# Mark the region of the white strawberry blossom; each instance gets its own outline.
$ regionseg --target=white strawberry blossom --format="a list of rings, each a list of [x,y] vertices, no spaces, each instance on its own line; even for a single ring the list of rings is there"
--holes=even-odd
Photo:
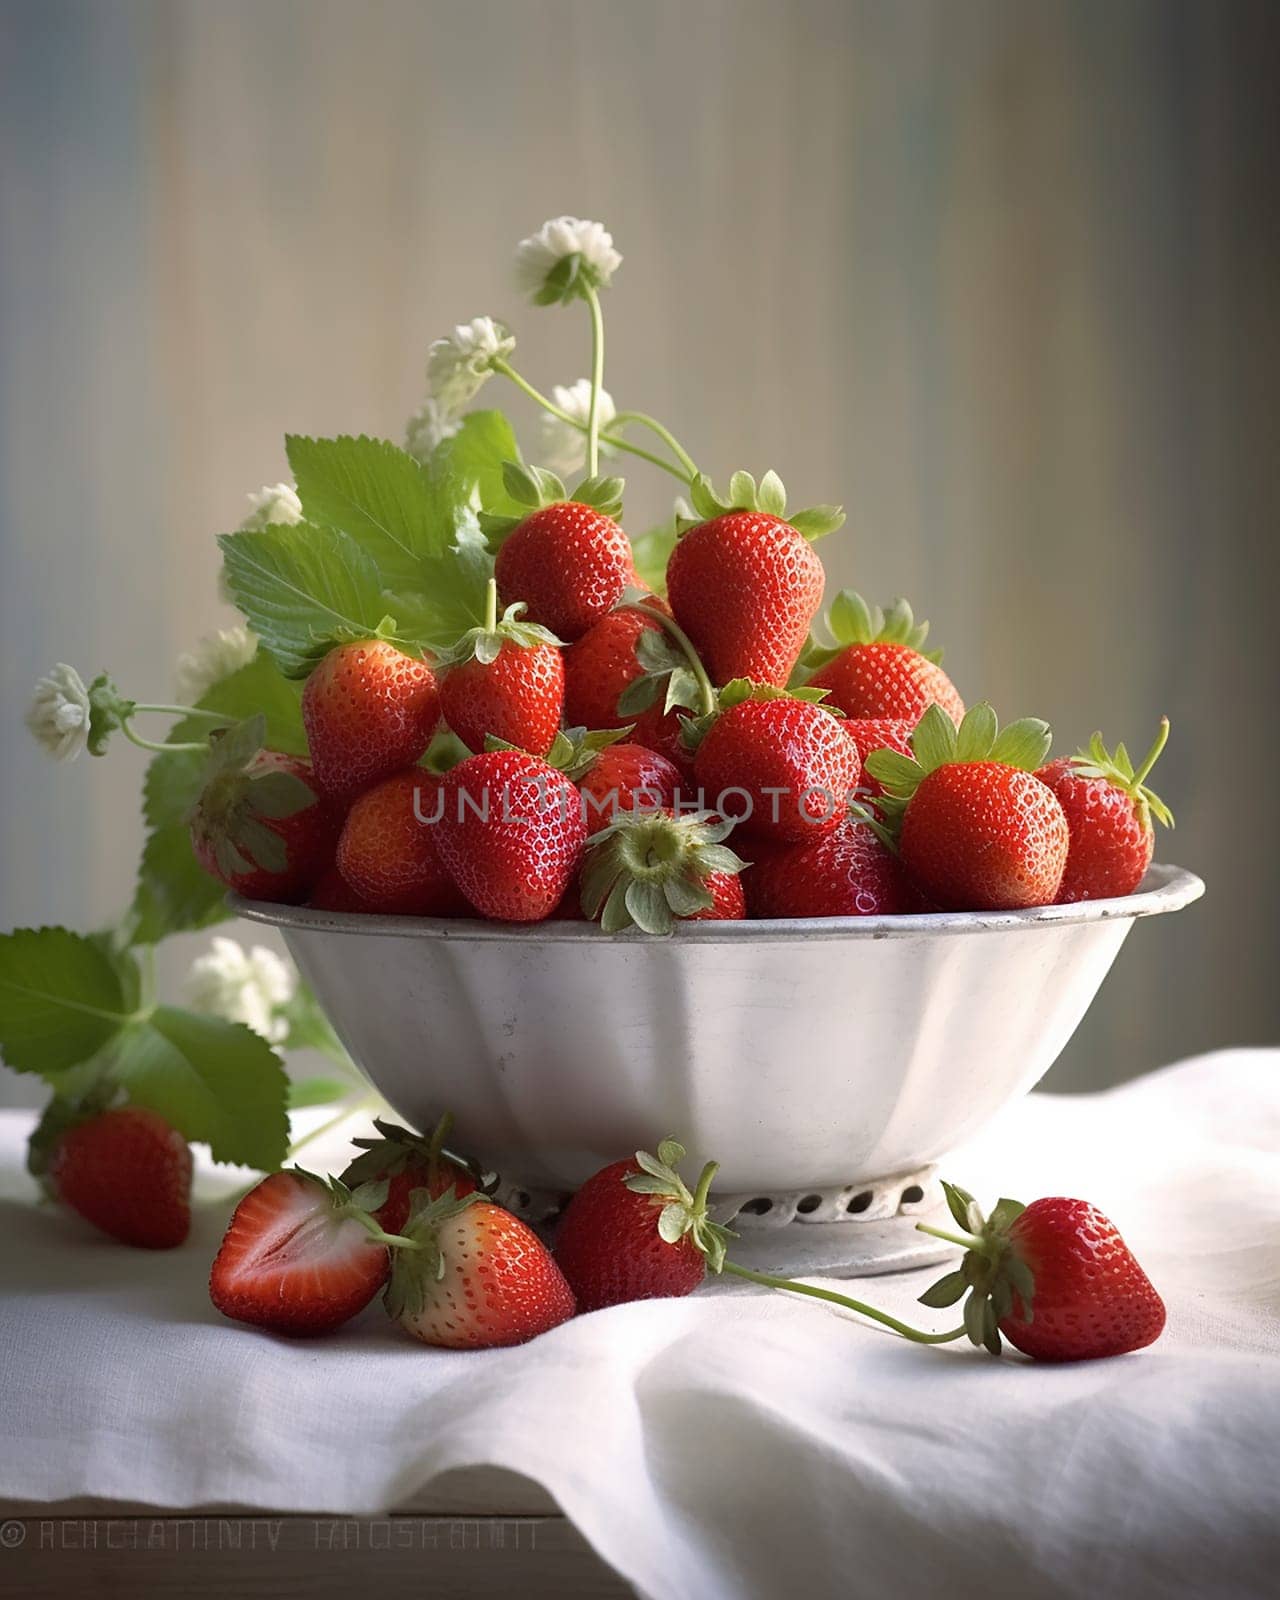
[[[546,221],[537,231],[519,244],[516,256],[517,277],[521,288],[532,297],[544,290],[549,275],[562,260],[571,255],[580,256],[580,272],[596,289],[608,287],[623,258],[615,248],[610,232],[601,223],[567,216]]]
[[[507,358],[515,347],[515,338],[503,324],[485,315],[456,326],[451,334],[435,341],[429,347],[427,361],[428,398],[436,402],[440,419],[452,419],[470,403],[491,373],[494,361]]]
[[[90,703],[86,686],[77,671],[67,663],[60,663],[37,681],[33,698],[25,718],[27,728],[53,758],[61,762],[72,760],[86,747],[90,724]]]
[[[257,531],[272,525],[293,525],[303,521],[303,509],[295,488],[289,484],[280,482],[273,485],[264,486],[260,491],[252,492],[247,496],[252,509],[240,525],[241,531]]]
[[[458,433],[460,423],[434,398],[428,397],[423,404],[410,418],[406,427],[405,446],[407,452],[425,465],[438,444]]]
[[[175,677],[177,697],[182,704],[193,705],[214,685],[252,660],[257,650],[257,637],[245,626],[237,625],[201,638],[192,650],[181,654],[176,662]]]
[[[293,998],[299,978],[295,967],[267,947],[255,945],[247,951],[233,939],[216,935],[208,951],[194,960],[184,982],[184,996],[189,1007],[199,1013],[246,1025],[270,1043],[282,1043],[288,1032],[288,1023],[277,1012]]]
[[[561,476],[566,478],[584,469],[586,462],[587,447],[584,432],[546,411],[541,418],[543,464]],[[569,386],[555,385],[551,395],[557,406],[585,428],[588,422],[591,398],[590,379],[582,378]],[[597,410],[599,426],[602,432],[616,415],[616,407],[610,395],[602,388],[599,393]],[[600,448],[602,455],[615,455],[616,450],[602,442]]]

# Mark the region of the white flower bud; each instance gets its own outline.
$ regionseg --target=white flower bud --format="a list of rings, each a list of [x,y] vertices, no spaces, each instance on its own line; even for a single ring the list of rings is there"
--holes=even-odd
[[[607,287],[623,259],[614,247],[611,234],[598,222],[563,216],[548,221],[518,246],[516,260],[518,282],[524,291],[535,298],[546,288],[548,276],[566,258],[572,255],[580,256],[579,273],[597,289]]]
[[[542,439],[542,464],[566,479],[585,469],[587,456],[586,434],[548,412],[544,412],[541,419]],[[591,392],[591,381],[583,377],[570,386],[555,385],[551,395],[557,406],[585,427],[589,419]],[[616,407],[608,392],[602,388],[599,393],[597,411],[599,429],[602,433],[616,415]],[[615,449],[602,443],[600,448],[602,456],[617,454]]]
[[[181,704],[194,705],[214,685],[252,660],[257,650],[257,638],[246,626],[238,625],[201,638],[193,649],[180,655],[176,664],[175,677],[177,698]]]
[[[244,531],[258,531],[270,525],[293,525],[303,521],[303,509],[296,491],[292,485],[281,482],[273,485],[264,486],[260,491],[252,492],[247,496],[252,509],[239,526]]]
[[[429,348],[427,362],[428,397],[437,403],[438,414],[442,419],[455,417],[471,402],[489,376],[494,361],[508,356],[515,348],[515,338],[505,326],[489,317],[476,317],[468,323],[457,325],[451,334],[433,342]]]
[[[28,729],[54,759],[60,761],[72,760],[86,747],[90,724],[90,703],[86,687],[76,669],[64,663],[58,663],[52,670],[37,681],[34,696],[25,719]]]
[[[273,1045],[283,1042],[288,1032],[288,1022],[276,1013],[294,996],[299,978],[295,967],[264,946],[255,946],[247,951],[233,939],[215,935],[209,951],[195,959],[184,982],[184,1000],[193,1011],[245,1024]]]

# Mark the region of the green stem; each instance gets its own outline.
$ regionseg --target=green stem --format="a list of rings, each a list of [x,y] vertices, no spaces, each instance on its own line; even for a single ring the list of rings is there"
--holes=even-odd
[[[720,1164],[714,1161],[709,1161],[703,1169],[694,1192],[691,1209],[695,1217],[700,1215],[705,1211],[711,1185]]]
[[[496,579],[490,578],[487,585],[484,629],[486,633],[491,635],[497,632],[497,605],[498,599]]]
[[[126,738],[137,747],[152,752],[160,753],[208,751],[208,745],[203,742],[191,742],[161,743],[147,739],[135,732],[127,720],[120,723],[121,730]]]
[[[224,726],[230,726],[233,720],[224,714],[195,707],[165,704],[148,704],[134,703],[133,712],[158,713],[215,722]]]
[[[610,428],[619,428],[631,422],[647,427],[666,443],[683,467],[690,481],[699,474],[697,465],[669,430],[649,414],[637,411],[625,411],[615,415],[610,424]]]
[[[968,1233],[963,1234],[950,1232],[925,1223],[916,1223],[916,1230],[957,1246],[967,1251],[973,1250],[983,1254],[988,1254],[986,1243],[983,1239]]]
[[[599,398],[603,383],[604,355],[604,331],[602,311],[598,291],[589,283],[584,292],[591,315],[592,337],[592,364],[591,387],[587,429],[588,459],[587,473],[590,478],[597,477],[599,469]]]
[[[714,687],[691,640],[675,620],[657,608],[639,601],[622,603],[617,609],[636,611],[657,622],[677,643],[685,655],[699,688],[702,714],[709,715],[716,710],[717,701]]]
[[[964,1326],[943,1333],[931,1334],[915,1328],[869,1305],[832,1291],[748,1269],[726,1260],[722,1272],[775,1289],[823,1300],[853,1311],[886,1327],[903,1337],[920,1344],[940,1344],[954,1341],[965,1336]]]
[[[1170,728],[1169,720],[1167,716],[1161,718],[1156,737],[1141,766],[1135,774],[1131,787],[1135,791],[1139,788],[1150,773],[1163,750],[1168,739]]]
[[[586,425],[568,413],[539,391],[503,359],[494,360],[492,370],[506,377],[543,409],[580,433],[587,433]],[[602,442],[644,460],[668,473],[687,486],[691,481],[691,477],[662,457],[620,436],[606,431],[602,436]]]
[[[294,1159],[298,1152],[354,1116],[378,1103],[377,1096],[366,1095],[290,1144],[286,1153],[286,1159]]]

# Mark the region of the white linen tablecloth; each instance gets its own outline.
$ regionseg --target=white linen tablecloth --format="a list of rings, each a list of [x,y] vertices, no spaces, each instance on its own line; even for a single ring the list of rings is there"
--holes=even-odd
[[[21,1164],[27,1116],[0,1116],[0,1497],[26,1501],[88,1497],[175,1508],[216,1504],[360,1515],[406,1506],[432,1477],[452,1467],[498,1464],[543,1483],[594,1547],[644,1593],[670,1600],[726,1596],[927,1596],[1249,1597],[1276,1593],[1280,1553],[1280,1051],[1229,1051],[1183,1063],[1106,1094],[1075,1098],[1033,1096],[1014,1107],[945,1169],[984,1201],[1067,1192],[1092,1200],[1116,1221],[1168,1302],[1168,1331],[1148,1352],[1062,1369],[988,1358],[965,1347],[917,1348],[814,1303],[744,1287],[717,1286],[685,1300],[636,1304],[579,1318],[518,1350],[476,1353],[430,1351],[400,1336],[376,1306],[328,1341],[295,1343],[235,1326],[212,1311],[205,1284],[227,1208],[204,1204],[186,1249],[154,1254],[117,1247],[59,1208],[37,1205]],[[926,1325],[950,1318],[911,1304],[939,1269],[859,1282],[867,1297]],[[208,1172],[201,1189],[224,1194],[244,1175]],[[306,1160],[342,1164],[343,1139]]]

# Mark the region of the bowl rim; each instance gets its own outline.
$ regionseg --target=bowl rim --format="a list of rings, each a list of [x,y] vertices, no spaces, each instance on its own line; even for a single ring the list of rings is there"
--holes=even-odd
[[[563,919],[519,924],[460,918],[426,918],[325,910],[249,900],[230,892],[226,901],[233,913],[250,921],[288,931],[459,941],[555,942],[664,947],[674,942],[718,945],[763,944],[835,939],[844,940],[931,937],[1046,928],[1141,918],[1180,910],[1206,893],[1202,878],[1175,864],[1153,863],[1139,888],[1128,896],[1009,911],[917,913],[891,916],[684,922],[670,935],[654,937],[634,930],[606,935],[593,923]]]

